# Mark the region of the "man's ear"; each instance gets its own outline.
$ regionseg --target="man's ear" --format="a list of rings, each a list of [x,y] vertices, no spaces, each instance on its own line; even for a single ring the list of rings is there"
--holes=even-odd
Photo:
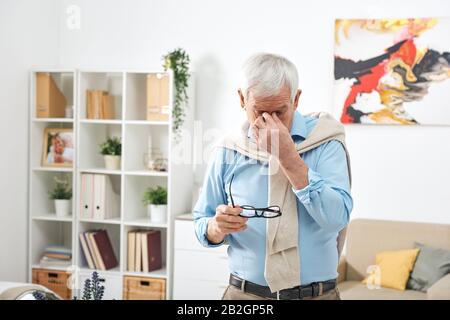
[[[242,93],[241,89],[238,89],[238,93],[240,101],[241,107],[244,108],[245,108],[245,104],[244,97]]]
[[[293,102],[294,110],[296,110],[297,109],[299,101],[300,96],[302,92],[300,89],[298,89],[294,98],[294,104]]]

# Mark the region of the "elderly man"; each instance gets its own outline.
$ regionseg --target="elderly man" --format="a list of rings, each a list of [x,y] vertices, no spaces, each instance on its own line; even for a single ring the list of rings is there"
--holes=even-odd
[[[198,239],[204,246],[211,247],[229,244],[228,250],[230,274],[230,284],[223,295],[223,299],[339,299],[336,283],[340,247],[338,243],[339,233],[346,228],[353,205],[350,193],[350,168],[344,140],[343,126],[326,113],[303,116],[297,111],[301,91],[298,87],[298,74],[295,66],[287,58],[271,54],[256,54],[247,60],[242,69],[242,83],[238,92],[241,106],[247,117],[240,133],[226,138],[219,145],[208,168],[200,197],[194,209],[195,231]]]

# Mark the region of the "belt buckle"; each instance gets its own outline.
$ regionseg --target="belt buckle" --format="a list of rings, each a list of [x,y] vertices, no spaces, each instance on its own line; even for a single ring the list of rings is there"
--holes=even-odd
[[[312,284],[311,282],[312,292],[312,297],[314,297],[321,296],[323,293],[323,283],[321,282],[313,282]]]
[[[241,291],[245,292],[245,288],[246,280],[244,279],[242,279],[241,284],[241,289],[240,287]]]

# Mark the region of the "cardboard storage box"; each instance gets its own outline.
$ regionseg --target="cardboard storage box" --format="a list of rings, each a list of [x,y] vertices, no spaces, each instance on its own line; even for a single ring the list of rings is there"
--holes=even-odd
[[[147,74],[147,120],[154,121],[169,121],[169,114],[170,110],[169,105],[169,92],[170,78],[168,74]]]
[[[65,108],[67,103],[64,95],[57,86],[51,74],[38,72],[36,75],[36,118],[61,118],[65,117]]]

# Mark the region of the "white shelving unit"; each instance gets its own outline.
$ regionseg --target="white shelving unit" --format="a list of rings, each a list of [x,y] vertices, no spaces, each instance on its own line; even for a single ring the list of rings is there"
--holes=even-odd
[[[166,297],[170,299],[172,295],[173,264],[174,218],[179,215],[191,210],[193,176],[192,160],[185,163],[171,161],[175,146],[172,135],[172,119],[166,122],[146,121],[146,75],[153,73],[164,73],[160,70],[52,70],[40,69],[31,71],[30,77],[29,196],[29,256],[30,278],[32,269],[39,266],[39,261],[45,247],[49,245],[63,245],[72,247],[73,265],[73,274],[80,285],[92,272],[85,263],[78,236],[82,232],[93,229],[106,229],[119,263],[117,268],[99,272],[106,280],[105,298],[122,299],[123,276],[133,276],[162,278],[166,280]],[[120,215],[115,218],[103,220],[81,219],[79,209],[80,191],[81,173],[97,173],[109,175],[114,190],[120,195]],[[163,268],[152,272],[131,272],[127,270],[127,232],[136,229],[161,229]],[[35,118],[35,77],[37,72],[50,72],[70,104],[74,106],[74,119],[58,118]],[[46,127],[73,128],[74,132],[75,158],[74,166],[70,168],[43,167],[41,163],[43,133]],[[146,187],[164,185],[168,190],[168,223],[160,224],[151,223],[141,200]],[[72,216],[60,219],[54,214],[53,203],[48,197],[48,193],[53,187],[53,176],[61,174],[67,175],[70,179],[73,191],[72,208]],[[88,89],[106,90],[114,96],[115,112],[115,119],[107,120],[94,120],[86,118],[86,93]],[[103,158],[99,152],[99,145],[109,136],[119,136],[122,141],[122,158],[120,170],[105,170]],[[147,152],[149,135],[152,140],[152,147],[157,147],[168,160],[168,172],[155,172],[147,170],[144,166],[144,153]],[[183,129],[193,132],[193,107],[195,103],[193,85],[191,81],[189,100]],[[169,88],[170,97],[173,97],[173,80]]]

